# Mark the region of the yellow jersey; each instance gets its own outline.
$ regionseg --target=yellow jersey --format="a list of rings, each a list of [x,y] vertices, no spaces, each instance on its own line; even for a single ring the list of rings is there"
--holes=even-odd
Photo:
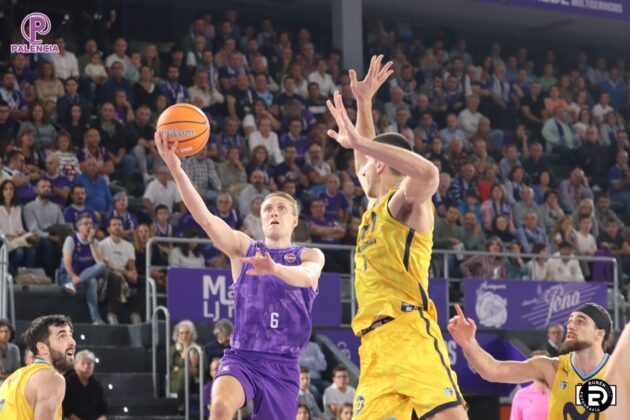
[[[6,379],[0,388],[0,419],[32,420],[34,417],[33,409],[27,400],[25,391],[27,383],[31,376],[37,372],[44,369],[53,369],[53,367],[45,362],[39,362],[37,361],[29,365],[21,368],[17,370]],[[62,410],[60,405],[57,411],[55,418],[57,420],[62,420]]]
[[[363,215],[358,234],[355,258],[355,287],[358,304],[358,311],[352,323],[353,332],[357,335],[364,329],[369,327],[378,316],[389,316],[396,318],[404,313],[401,309],[401,304],[404,303],[420,307],[435,321],[437,316],[433,303],[428,296],[428,274],[433,242],[433,232],[421,234],[395,219],[390,213],[387,203],[398,189],[396,185],[383,196],[372,204]]]
[[[591,412],[582,406],[577,404],[577,399],[576,386],[582,384],[591,379],[603,379],[607,366],[609,355],[606,353],[604,358],[594,371],[586,374],[579,371],[573,362],[574,352],[560,356],[557,370],[550,394],[548,420],[605,420],[605,411],[597,413]]]

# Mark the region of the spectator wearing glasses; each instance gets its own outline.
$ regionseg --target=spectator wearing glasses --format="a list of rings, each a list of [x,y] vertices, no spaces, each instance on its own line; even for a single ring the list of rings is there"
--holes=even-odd
[[[86,299],[93,324],[103,325],[103,321],[98,310],[97,279],[104,275],[106,267],[99,249],[95,236],[96,231],[93,224],[92,217],[88,214],[82,214],[77,218],[76,227],[77,231],[66,238],[63,247],[63,255],[60,267],[59,282],[64,291],[72,295],[76,294],[77,287],[84,287],[86,291]]]

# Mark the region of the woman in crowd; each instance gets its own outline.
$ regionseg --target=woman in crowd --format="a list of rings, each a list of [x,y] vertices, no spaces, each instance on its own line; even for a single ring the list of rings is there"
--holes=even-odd
[[[72,179],[81,173],[79,162],[75,152],[74,146],[71,140],[69,133],[65,131],[61,131],[57,136],[54,142],[52,153],[56,155],[59,159],[60,166],[60,171],[66,176]]]
[[[489,232],[493,230],[493,222],[497,216],[505,216],[508,222],[509,231],[515,234],[516,230],[513,224],[512,207],[507,203],[505,189],[501,184],[494,184],[490,191],[490,198],[483,203],[480,210],[482,222],[482,226],[485,232]]]
[[[174,328],[172,339],[174,344],[170,346],[169,353],[171,372],[170,392],[177,395],[178,404],[178,411],[184,411],[185,403],[185,360],[187,349],[192,345],[198,345],[196,328],[192,322],[188,320],[182,320]],[[205,370],[204,366],[206,365],[203,354],[199,355],[196,351],[192,350],[188,352],[189,364],[189,378],[191,382],[190,389],[194,391],[199,388],[195,385],[198,379],[199,369]]]
[[[551,184],[552,180],[550,171],[546,170],[542,170],[539,174],[538,178],[535,182],[534,189],[535,198],[537,205],[543,205],[547,191],[551,191]]]
[[[205,268],[206,266],[204,257],[202,253],[202,246],[197,243],[183,243],[175,245],[168,258],[169,266],[174,267],[199,268]],[[183,238],[192,239],[199,239],[199,235],[194,229],[184,231]]]
[[[27,241],[32,241],[33,236],[25,230],[22,220],[22,213],[18,196],[16,192],[15,184],[10,180],[5,180],[0,185],[0,192],[2,195],[2,207],[0,207],[0,233],[8,240],[9,260],[10,268],[13,274],[16,274],[19,267],[23,267],[34,268],[36,261],[36,249],[32,247],[33,243]]]
[[[56,76],[54,66],[52,62],[42,60],[39,63],[39,68],[38,77],[35,81],[35,92],[38,101],[46,107],[47,111],[51,114],[55,112],[56,107],[56,103],[59,97],[63,96],[65,93],[63,85],[60,80]]]
[[[459,267],[464,278],[495,279],[504,279],[506,275],[506,267],[504,258],[493,255],[476,255],[462,262]],[[502,251],[502,243],[500,238],[494,236],[489,238],[486,244],[486,251],[492,253],[497,253]]]
[[[557,193],[553,190],[548,190],[544,195],[544,203],[538,208],[539,217],[542,221],[542,225],[548,233],[552,232],[560,218],[564,216],[564,212],[560,206]]]
[[[57,133],[56,129],[49,119],[49,114],[41,103],[35,102],[29,106],[27,120],[22,123],[20,127],[22,130],[27,128],[32,129],[35,135],[35,141],[37,149],[44,150],[50,148],[55,138]]]
[[[572,217],[569,215],[565,215],[560,218],[557,223],[553,231],[550,236],[551,241],[554,246],[554,251],[563,242],[570,242],[575,250],[577,243],[577,233],[572,223]]]
[[[65,121],[62,121],[62,127],[69,135],[74,149],[75,148],[82,148],[84,144],[84,136],[88,126],[87,122],[88,116],[83,114],[83,110],[79,104],[73,104],[70,109],[70,111],[67,115]]]

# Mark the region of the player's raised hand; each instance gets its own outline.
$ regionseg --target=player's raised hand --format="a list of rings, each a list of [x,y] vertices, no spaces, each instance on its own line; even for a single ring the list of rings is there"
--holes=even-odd
[[[361,141],[362,137],[355,128],[345,109],[341,95],[338,91],[335,91],[333,101],[329,100],[327,102],[327,106],[330,112],[337,124],[338,132],[336,132],[332,129],[327,132],[329,136],[337,141],[343,148],[352,149]]]
[[[363,100],[367,101],[371,100],[374,95],[385,81],[388,79],[393,72],[391,68],[394,62],[390,61],[381,67],[383,55],[379,55],[377,56],[372,56],[368,72],[363,80],[359,81],[355,70],[349,70],[350,84],[352,92],[359,101]]]
[[[457,315],[451,318],[447,327],[448,330],[457,344],[463,347],[474,338],[476,330],[476,325],[474,320],[465,317],[465,316],[459,305],[455,304]]]
[[[163,132],[156,131],[154,139],[155,139],[155,145],[157,149],[160,156],[164,162],[171,171],[174,169],[179,168],[181,164],[181,160],[175,152],[177,149],[178,143],[176,142],[172,144],[170,148],[169,147],[167,134]]]
[[[247,275],[261,275],[274,274],[276,264],[270,257],[269,253],[265,253],[264,255],[256,255],[252,257],[244,257],[240,259],[243,264],[250,264],[254,267],[248,269],[246,272]]]

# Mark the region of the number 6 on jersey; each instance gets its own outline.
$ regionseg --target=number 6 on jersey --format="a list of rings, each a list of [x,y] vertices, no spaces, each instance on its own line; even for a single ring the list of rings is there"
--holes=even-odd
[[[278,321],[279,313],[275,312],[272,312],[270,318],[270,327],[275,329],[278,328]]]

